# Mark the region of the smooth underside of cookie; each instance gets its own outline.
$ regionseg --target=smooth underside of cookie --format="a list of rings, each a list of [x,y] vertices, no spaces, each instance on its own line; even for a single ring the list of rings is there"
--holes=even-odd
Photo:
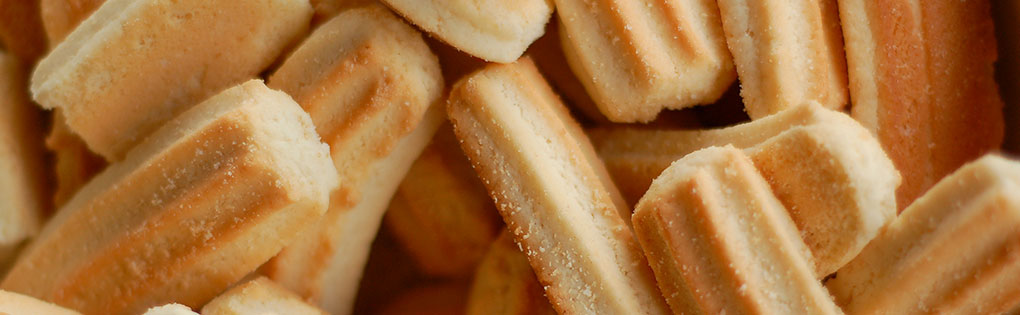
[[[639,203],[634,216],[635,230],[656,273],[657,280],[675,313],[786,313],[837,314],[838,309],[815,276],[809,251],[780,201],[773,195],[768,184],[743,152],[731,146],[708,148],[694,152],[675,162],[657,179]]]
[[[509,63],[518,59],[532,42],[541,36],[552,13],[553,5],[551,0],[521,0],[509,2],[498,0],[381,0],[412,23],[454,47],[479,58],[494,62]]]
[[[88,313],[113,313],[136,312],[174,300],[197,308],[275,254],[305,226],[315,221],[325,211],[329,191],[336,187],[337,180],[326,172],[334,172],[326,146],[319,142],[307,114],[284,93],[270,90],[257,80],[219,94],[175,119],[129,153],[124,161],[112,165],[88,184],[50,221],[1,284],[4,289],[25,293]]]
[[[461,80],[452,90],[448,106],[448,112],[462,146],[518,242],[522,245],[552,304],[559,312],[663,313],[667,311],[631,231],[621,217],[612,193],[601,181],[596,181],[598,165],[588,141],[537,71],[529,58],[507,65],[492,65]]]
[[[997,313],[1006,311],[1020,303],[1020,289],[1010,284],[1020,280],[1020,232],[1015,228],[1020,222],[1020,200],[1015,193],[1020,187],[1020,164],[995,156],[987,156],[965,166],[942,180],[900,214],[880,236],[871,242],[859,256],[837,272],[837,276],[826,284],[839,304],[849,313],[889,312],[901,314],[940,313]]]
[[[569,65],[604,115],[613,122],[647,122],[653,120],[662,109],[679,109],[716,101],[733,81],[736,75],[725,41],[715,1],[669,1],[655,0],[629,1],[600,1],[556,0],[562,47]]]

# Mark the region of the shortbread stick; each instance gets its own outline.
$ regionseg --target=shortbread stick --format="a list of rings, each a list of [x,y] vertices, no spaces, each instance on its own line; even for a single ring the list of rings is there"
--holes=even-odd
[[[83,21],[102,4],[108,0],[39,0],[39,3],[42,20],[42,24],[45,30],[47,39],[50,47],[55,47]]]
[[[291,94],[311,116],[319,133],[330,146],[341,184],[339,190],[333,193],[329,211],[317,225],[306,227],[307,232],[264,268],[265,275],[331,314],[350,313],[371,244],[392,196],[411,165],[433,136],[443,118],[441,106],[433,105],[439,103],[443,86],[439,64],[417,32],[379,4],[346,10],[320,27],[295,51],[269,79],[269,84]]]
[[[728,128],[692,131],[616,130],[601,129],[591,133],[596,146],[620,185],[645,185],[674,160],[703,147],[731,144],[745,150],[770,184],[776,195],[789,211],[814,257],[819,278],[826,276],[850,260],[896,215],[895,189],[900,182],[900,177],[878,143],[865,128],[846,115],[813,104],[789,109],[767,118]]]
[[[257,277],[234,287],[221,294],[201,308],[201,315],[239,315],[265,313],[296,315],[326,315],[324,311],[306,303],[297,295],[283,288],[265,277]]]
[[[759,119],[791,107],[813,100],[828,108],[840,110],[848,101],[846,65],[836,0],[718,0],[727,44],[734,60],[741,84],[741,92],[747,113],[753,119]]]
[[[484,187],[461,150],[450,125],[444,124],[414,163],[401,183],[387,211],[384,221],[391,234],[413,258],[420,270],[430,276],[469,279],[479,262],[502,227],[502,221]]]
[[[578,0],[556,0],[562,46],[569,65],[604,115],[612,122],[645,122],[653,120],[661,109],[678,109],[700,104],[709,104],[718,99],[736,77],[731,56],[727,49],[716,1],[707,0],[645,0],[631,1],[609,0],[588,1]]]
[[[639,202],[633,217],[635,232],[654,270],[658,284],[675,314],[691,313],[698,314],[841,314],[839,309],[817,279],[811,261],[811,255],[786,210],[770,189],[768,184],[743,152],[731,146],[708,148],[696,151],[671,164],[652,184],[648,192]]]
[[[487,315],[491,314],[510,315],[551,315],[556,313],[545,296],[543,289],[529,263],[527,257],[513,240],[513,235],[504,230],[491,245],[475,272],[469,293],[465,314],[470,315]]]
[[[329,20],[345,10],[378,2],[378,0],[310,0],[310,3],[314,10],[314,14],[312,20],[312,25],[319,25]]]
[[[630,213],[584,134],[529,59],[526,57],[512,64],[501,65],[493,64],[462,79],[452,88],[447,110],[461,145],[517,241],[521,245],[554,307],[561,313],[601,313],[662,314],[669,312],[654,283],[652,274],[628,225],[621,216]]]
[[[989,13],[988,1],[934,1],[930,3],[911,0],[883,1],[839,0],[846,41],[853,116],[877,136],[903,176],[905,181],[896,193],[901,211],[942,177],[964,163],[998,147],[1003,138],[1002,107],[993,77],[992,65],[995,60],[995,45]],[[943,29],[944,25],[928,24],[951,24],[953,29]]]
[[[885,313],[892,314],[919,314],[938,313],[961,314],[994,314],[1008,311],[1020,302],[1020,245],[1020,167],[1020,162],[989,155],[964,166],[935,185],[900,214],[879,237],[874,240],[852,261],[838,271],[836,277],[827,282],[828,288],[845,311],[852,314]]]
[[[48,199],[47,175],[45,165],[45,156],[40,129],[42,118],[37,108],[29,102],[25,83],[26,73],[20,61],[13,55],[0,51],[0,175],[0,235],[0,270],[5,270],[17,253],[18,248],[29,238],[37,234],[43,219],[48,214],[51,204]]]
[[[32,97],[46,109],[61,108],[70,128],[88,144],[89,148],[111,161],[121,160],[126,151],[141,141],[171,118],[219,91],[253,77],[274,61],[278,54],[306,31],[312,11],[306,0],[255,0],[223,1],[189,0],[182,1],[160,0],[108,0],[49,53],[36,67],[31,80]]]
[[[261,81],[254,80],[226,90],[205,101],[171,121],[128,153],[125,160],[111,165],[79,191],[46,225],[40,234],[22,254],[0,287],[39,298],[89,314],[135,314],[153,306],[174,302],[197,308],[272,257],[309,225],[319,220],[327,207],[328,193],[338,186],[326,144],[321,143],[307,114],[286,94],[266,88]]]
[[[589,95],[584,86],[570,68],[561,45],[559,19],[555,15],[546,26],[545,34],[534,42],[527,52],[549,83],[562,97],[566,104],[581,113],[583,117],[592,122],[602,124],[610,122],[602,113]]]
[[[441,40],[462,51],[487,61],[503,63],[513,62],[521,56],[530,44],[542,35],[553,10],[552,0],[519,0],[513,1],[491,0],[381,0],[413,24]]]

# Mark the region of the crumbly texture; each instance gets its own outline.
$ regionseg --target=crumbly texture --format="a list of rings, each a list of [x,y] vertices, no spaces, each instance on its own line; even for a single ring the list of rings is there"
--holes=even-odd
[[[41,222],[47,215],[51,206],[48,197],[49,190],[45,165],[45,156],[42,144],[42,136],[38,128],[43,120],[37,108],[29,102],[25,85],[25,73],[18,59],[13,55],[0,52],[0,175],[0,215],[0,270],[6,267],[15,256],[17,248],[27,239],[38,232]]]
[[[716,1],[706,0],[665,1],[661,0],[622,1],[610,0],[586,1],[582,0],[556,0],[563,51],[571,68],[601,111],[612,122],[647,122],[653,120],[660,111],[667,108],[676,109],[711,103],[718,99],[734,80],[736,74],[724,38]]]
[[[652,184],[648,192],[638,204],[633,218],[636,233],[647,255],[663,293],[675,313],[718,314],[726,313],[747,314],[755,313],[800,314],[842,314],[817,279],[811,263],[811,255],[782,204],[772,193],[768,184],[755,168],[750,158],[732,146],[707,148],[692,153],[673,163]]]
[[[351,311],[369,249],[390,200],[411,165],[435,133],[442,119],[442,107],[433,105],[439,102],[443,85],[438,63],[417,32],[383,7],[371,5],[345,11],[317,29],[283,64],[269,79],[269,85],[289,93],[310,114],[323,141],[329,144],[341,185],[332,195],[329,212],[318,224],[308,227],[302,238],[287,248],[262,270],[270,278],[330,313],[347,313]]]
[[[381,0],[412,23],[454,47],[482,59],[494,62],[507,63],[517,60],[532,42],[541,36],[553,11],[552,0],[521,0],[513,1],[491,0]]]
[[[529,314],[548,315],[557,314],[544,295],[543,289],[529,263],[526,256],[522,253],[520,247],[514,242],[512,234],[504,230],[495,241],[491,243],[482,261],[475,272],[470,291],[466,308],[466,315],[483,315],[490,314],[513,315],[525,315]]]
[[[150,308],[144,313],[141,315],[199,315],[187,306],[175,303],[171,303],[164,305]]]
[[[40,8],[42,23],[45,30],[47,39],[50,47],[55,47],[83,21],[102,4],[107,0],[38,0]]]
[[[1008,311],[1020,302],[1020,288],[1015,285],[1020,278],[1020,197],[1016,193],[1020,188],[1020,164],[991,154],[961,168],[935,185],[900,214],[879,237],[874,240],[852,261],[837,272],[837,276],[826,284],[839,304],[849,313],[869,313],[922,314],[928,313],[991,314]]]
[[[386,213],[385,223],[390,233],[414,259],[419,269],[428,276],[465,279],[470,278],[479,262],[502,227],[502,220],[487,194],[485,188],[472,169],[470,163],[464,156],[449,124],[444,124],[412,166],[403,180]]]
[[[747,113],[754,120],[809,101],[814,101],[828,108],[841,109],[848,101],[846,65],[836,0],[719,0],[718,4],[728,47],[732,53],[741,84],[741,92]]]
[[[329,193],[339,185],[325,144],[321,143],[307,114],[286,94],[268,89],[262,82],[254,80],[229,89],[185,112],[129,152],[124,161],[113,164],[82,188],[45,227],[33,243],[26,249],[0,288],[31,295],[90,314],[139,313],[152,306],[175,302],[197,308],[269,259],[325,212]]]
[[[312,9],[305,0],[246,0],[225,2],[200,0],[173,1],[169,0],[108,0],[41,61],[33,73],[31,89],[34,99],[46,108],[62,108],[69,127],[83,138],[90,148],[111,161],[121,160],[127,150],[143,140],[167,121],[217,92],[255,76],[271,63],[285,48],[306,32]]]
[[[814,105],[805,105],[786,110],[766,118],[728,128],[692,131],[662,131],[625,128],[601,128],[590,132],[601,157],[605,160],[614,178],[623,186],[645,187],[671,163],[694,151],[706,147],[730,144],[746,150],[794,219],[805,241],[815,257],[816,271],[819,278],[826,276],[853,258],[896,215],[895,189],[901,180],[892,163],[882,150],[877,140],[862,126],[846,115]]]
[[[302,315],[326,315],[326,312],[304,302],[301,297],[289,291],[264,277],[258,277],[231,288],[203,306],[201,310],[202,315],[238,315],[271,313],[275,314]]]
[[[447,110],[461,145],[515,238],[522,247],[554,307],[561,313],[604,313],[661,314],[669,312],[656,287],[650,270],[628,225],[621,216],[630,213],[615,187],[606,178],[604,170],[588,140],[541,76],[528,57],[507,65],[491,65],[462,79],[452,89]]]

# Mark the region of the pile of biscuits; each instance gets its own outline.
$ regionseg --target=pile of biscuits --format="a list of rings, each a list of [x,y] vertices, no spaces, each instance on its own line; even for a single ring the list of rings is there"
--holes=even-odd
[[[761,314],[1020,314],[1020,162],[1007,154],[1020,147],[1020,109],[1005,105],[1020,87],[1020,56],[1014,42],[996,40],[1020,32],[1020,6],[977,0],[0,0],[0,314]]]

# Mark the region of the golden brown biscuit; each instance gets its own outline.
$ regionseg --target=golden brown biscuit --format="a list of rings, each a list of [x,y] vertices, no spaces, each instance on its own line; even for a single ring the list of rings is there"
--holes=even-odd
[[[64,117],[61,109],[54,109],[52,116],[52,126],[45,140],[46,147],[50,150],[53,155],[54,162],[52,166],[55,174],[55,184],[53,196],[54,207],[59,208],[72,198],[75,193],[107,165],[106,161],[101,157],[90,151],[81,138],[74,134],[64,121]]]
[[[44,163],[45,157],[40,130],[42,122],[38,109],[29,102],[25,82],[26,75],[18,59],[12,55],[0,51],[0,175],[0,215],[0,270],[5,270],[23,242],[37,233],[43,219],[48,212],[51,204],[48,199],[47,175]]]
[[[560,42],[559,25],[559,18],[554,15],[546,27],[545,34],[534,42],[529,48],[528,53],[551,86],[562,96],[565,103],[581,113],[586,119],[596,123],[608,123],[609,121],[600,111],[586,91],[584,86],[571,70],[568,63]]]
[[[878,238],[874,240],[852,261],[838,271],[836,277],[827,282],[827,286],[843,309],[851,314],[883,313],[888,314],[994,314],[1008,311],[1020,302],[1020,245],[1020,167],[1020,163],[989,155],[964,166],[938,183],[901,213]]]
[[[125,152],[174,116],[221,90],[253,77],[269,65],[284,48],[304,33],[312,10],[306,0],[245,0],[228,2],[197,0],[178,1],[164,0],[108,0],[36,66],[31,87],[33,98],[47,109],[61,108],[70,128],[82,137],[91,149],[109,160],[120,160]]]
[[[240,315],[266,313],[294,315],[326,315],[324,311],[306,303],[298,296],[264,277],[257,277],[234,287],[221,294],[202,307],[201,311],[202,315]]]
[[[183,113],[130,151],[124,160],[109,167],[90,182],[49,221],[40,234],[22,254],[0,286],[6,290],[27,294],[90,314],[137,313],[155,305],[176,302],[197,308],[272,257],[309,225],[315,223],[326,210],[329,192],[338,186],[326,145],[320,142],[308,115],[286,94],[266,88],[260,81],[254,80],[226,90]]]
[[[437,315],[459,315],[464,314],[464,307],[468,288],[466,284],[454,282],[455,283],[444,283],[421,286],[417,288],[413,288],[399,294],[385,305],[377,314],[386,315],[420,314]]]
[[[671,164],[652,184],[648,192],[638,204],[633,219],[635,232],[655,272],[657,281],[674,313],[735,314],[842,314],[816,277],[809,251],[780,201],[773,195],[769,185],[742,151],[728,145],[724,147],[711,147],[691,153]]]
[[[877,141],[859,124],[847,115],[813,104],[795,107],[756,121],[727,128],[689,131],[671,131],[632,129],[597,129],[590,132],[596,148],[620,186],[647,187],[648,183],[671,163],[689,153],[705,147],[730,144],[745,150],[768,181],[776,195],[789,211],[814,257],[818,276],[823,277],[834,271],[854,257],[896,214],[895,189],[900,181],[899,175]]]
[[[601,111],[612,122],[645,122],[653,120],[661,109],[677,109],[713,102],[719,98],[736,76],[730,54],[727,49],[715,0],[686,0],[674,1],[652,0],[629,1],[607,0],[592,1],[576,0],[556,0],[561,30],[560,36],[567,61]]]
[[[993,76],[996,57],[996,46],[988,1],[928,1],[906,0],[883,1],[839,0],[846,42],[853,103],[853,116],[877,136],[904,177],[904,183],[897,192],[901,211],[941,178],[963,164],[999,147],[1003,138],[1002,102]]]
[[[263,269],[267,276],[328,312],[336,314],[350,313],[371,244],[392,196],[411,165],[433,136],[443,118],[441,106],[431,106],[440,100],[443,84],[438,63],[417,32],[379,4],[346,11],[319,27],[282,65],[269,79],[269,85],[291,94],[311,116],[324,142],[328,143],[342,184],[331,196],[330,209],[319,223],[305,228],[307,232]]]
[[[107,0],[39,0],[42,22],[50,47],[54,47],[58,44],[80,24],[84,20],[101,5]]]
[[[668,309],[654,284],[653,276],[628,225],[621,216],[631,213],[613,185],[585,135],[541,76],[531,60],[526,57],[512,64],[493,64],[462,79],[452,88],[447,110],[464,151],[495,202],[509,229],[523,248],[540,281],[546,286],[546,293],[555,308],[562,313],[607,313],[656,314],[667,313]]]
[[[40,5],[39,0],[0,0],[0,42],[1,46],[27,64],[34,63],[36,59],[46,52],[47,46],[45,36],[43,32],[39,9]]]
[[[470,163],[464,156],[449,124],[444,124],[411,167],[395,194],[384,219],[389,231],[411,256],[424,274],[439,277],[466,278],[470,276],[502,226],[502,221],[479,179],[472,169]]]
[[[809,101],[814,101],[828,108],[840,109],[848,102],[846,65],[836,0],[718,0],[728,48],[732,53],[740,80],[741,92],[748,115],[754,120]]]
[[[58,306],[48,302],[39,300],[32,297],[8,291],[0,290],[0,313],[8,315],[76,315],[81,314],[75,311]]]
[[[468,297],[466,309],[466,315],[527,315],[531,314],[540,315],[546,314],[551,315],[556,313],[545,296],[543,289],[529,263],[526,256],[522,253],[520,248],[513,240],[513,235],[504,230],[489,248],[475,273]]]
[[[395,11],[420,28],[454,47],[474,56],[488,61],[504,63],[512,62],[519,58],[531,43],[541,36],[553,10],[552,0],[521,0],[513,1],[491,0],[382,0]]]

